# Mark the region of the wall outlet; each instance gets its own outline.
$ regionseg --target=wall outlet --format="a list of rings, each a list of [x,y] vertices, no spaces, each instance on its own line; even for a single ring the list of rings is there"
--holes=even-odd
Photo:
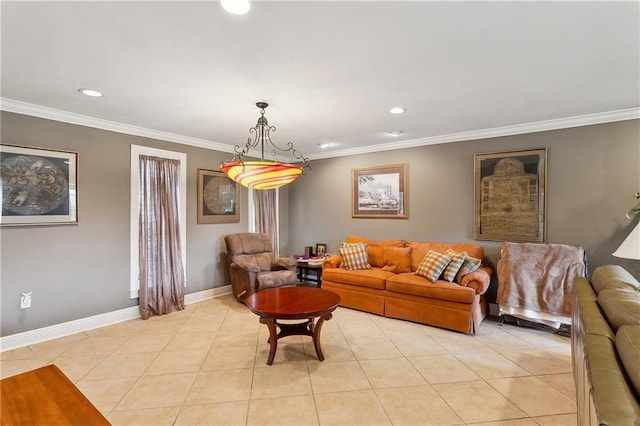
[[[32,293],[33,292],[29,291],[27,292],[23,292],[21,293],[20,304],[21,309],[31,308],[31,299]]]

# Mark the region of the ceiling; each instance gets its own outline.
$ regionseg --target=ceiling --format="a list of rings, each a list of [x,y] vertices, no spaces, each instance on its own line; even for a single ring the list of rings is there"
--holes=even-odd
[[[236,144],[244,145],[259,115],[255,101],[269,101],[266,117],[278,128],[271,138],[283,147],[289,141],[312,159],[551,128],[638,117],[640,92],[640,2],[565,2],[299,1],[254,1],[250,13],[241,17],[224,12],[217,1],[183,2],[154,1],[66,2],[1,1],[1,89],[2,109],[108,128],[228,151]],[[92,88],[105,93],[100,99],[79,95],[77,88]],[[388,112],[393,105],[406,108],[405,114],[393,115]],[[331,142],[335,145],[324,150],[318,145]],[[390,136],[387,131],[403,131],[401,136]]]

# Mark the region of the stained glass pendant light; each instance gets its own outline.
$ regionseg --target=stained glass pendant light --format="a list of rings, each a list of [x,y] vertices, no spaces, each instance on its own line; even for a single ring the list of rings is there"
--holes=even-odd
[[[234,154],[232,160],[221,163],[220,168],[228,177],[246,187],[259,190],[274,189],[288,184],[304,173],[305,169],[310,168],[309,159],[298,153],[292,142],[288,142],[286,149],[279,147],[270,139],[270,131],[276,131],[275,126],[270,126],[264,114],[269,103],[257,101],[256,105],[260,110],[260,116],[255,127],[248,129],[254,135],[248,138],[247,143],[242,149],[237,144],[234,148]],[[277,158],[278,151],[290,155],[301,164],[287,163],[265,160],[265,150],[275,158]],[[261,160],[244,161],[244,156],[248,155],[249,149],[258,147],[259,144],[261,149]]]

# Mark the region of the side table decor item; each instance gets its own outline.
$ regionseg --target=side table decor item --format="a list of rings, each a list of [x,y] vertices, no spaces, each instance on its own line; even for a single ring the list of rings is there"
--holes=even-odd
[[[2,185],[2,217],[0,223],[4,225],[37,225],[78,224],[77,205],[78,166],[78,153],[41,148],[7,145],[0,145],[0,163],[1,167],[0,178]]]
[[[260,109],[260,116],[255,127],[250,128],[249,132],[254,134],[253,138],[249,138],[244,148],[240,149],[239,145],[234,146],[234,154],[232,160],[221,163],[220,168],[228,177],[246,187],[259,190],[275,189],[293,182],[297,178],[310,166],[308,159],[298,152],[289,141],[286,148],[279,147],[270,139],[270,131],[276,131],[276,127],[269,124],[265,115],[265,110],[269,104],[265,102],[257,102],[256,106]],[[292,156],[294,161],[298,161],[302,164],[295,164],[283,162],[265,160],[265,148],[273,158],[277,158],[278,152]],[[248,155],[251,148],[255,148],[259,145],[261,149],[261,156],[259,161],[245,161],[243,156]]]

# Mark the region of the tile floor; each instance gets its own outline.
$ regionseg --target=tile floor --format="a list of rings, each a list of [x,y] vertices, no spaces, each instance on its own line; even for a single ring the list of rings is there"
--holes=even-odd
[[[280,340],[273,366],[266,366],[268,331],[248,309],[228,295],[190,305],[183,311],[145,321],[134,320],[2,353],[0,359],[1,376],[6,377],[51,363],[56,363],[113,425],[435,425],[576,425],[576,411],[569,338],[542,331],[504,324],[490,318],[484,321],[478,334],[472,336],[341,308],[335,311],[334,318],[323,325],[322,342],[325,362],[318,362],[309,336],[291,336]]]

